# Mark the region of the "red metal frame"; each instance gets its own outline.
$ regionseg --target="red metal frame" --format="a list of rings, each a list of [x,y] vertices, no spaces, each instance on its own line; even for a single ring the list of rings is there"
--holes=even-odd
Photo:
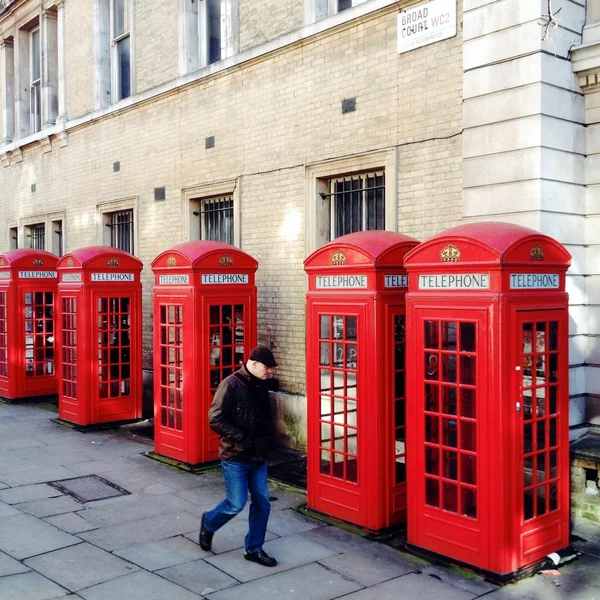
[[[80,248],[63,256],[58,265],[59,278],[57,304],[61,314],[57,320],[57,337],[60,345],[59,362],[61,382],[59,400],[59,417],[81,426],[139,419],[141,415],[142,381],[142,331],[141,312],[142,308],[140,275],[143,265],[137,258],[125,252],[105,246]]]
[[[568,345],[567,330],[568,298],[563,286],[571,255],[555,240],[526,228],[500,223],[479,223],[451,229],[422,244],[408,255],[405,263],[411,279],[407,303],[408,340],[407,392],[410,399],[407,417],[408,485],[411,490],[408,505],[408,543],[502,575],[512,573],[568,545],[569,510],[568,491]],[[538,351],[534,337],[525,324],[539,324]],[[531,412],[533,394],[540,406],[538,415],[525,419]],[[540,274],[551,288],[535,287]],[[532,383],[532,365],[536,365],[536,381]]]
[[[305,260],[305,268],[310,280],[307,302],[308,498],[308,505],[312,509],[358,525],[370,531],[379,531],[403,521],[406,513],[405,450],[405,309],[406,275],[402,266],[404,255],[419,243],[414,239],[393,232],[371,231],[343,236],[321,248]]]
[[[159,255],[151,265],[155,274],[155,286],[153,292],[154,320],[154,345],[159,351],[155,353],[154,365],[155,407],[155,452],[194,466],[218,459],[219,437],[209,428],[207,414],[216,390],[221,380],[241,366],[252,348],[256,345],[257,333],[255,273],[258,265],[255,259],[234,247],[220,242],[200,241],[182,244]]]
[[[0,255],[0,395],[10,400],[55,395],[57,391],[54,320],[54,309],[57,279],[56,273],[57,257],[43,250],[24,249],[9,251]]]

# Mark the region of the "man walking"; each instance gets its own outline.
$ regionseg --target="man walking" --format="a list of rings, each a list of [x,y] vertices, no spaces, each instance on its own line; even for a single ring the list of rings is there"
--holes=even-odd
[[[209,426],[221,436],[219,454],[227,497],[213,509],[203,514],[200,528],[199,543],[203,550],[210,550],[214,533],[243,509],[249,492],[251,499],[249,514],[249,530],[245,540],[245,559],[267,567],[274,567],[278,562],[263,550],[270,508],[267,480],[267,461],[272,423],[268,390],[265,382],[272,374],[272,370],[277,364],[270,349],[265,346],[258,346],[250,352],[249,359],[239,370],[225,378],[218,387],[209,414]]]

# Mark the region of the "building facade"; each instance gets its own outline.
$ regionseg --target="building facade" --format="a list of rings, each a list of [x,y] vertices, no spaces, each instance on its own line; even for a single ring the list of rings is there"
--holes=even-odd
[[[436,0],[426,3],[408,0],[58,0],[0,0],[0,250],[23,246],[44,248],[58,254],[86,245],[107,244],[132,252],[144,262],[144,368],[149,381],[152,366],[151,261],[159,253],[183,241],[216,238],[238,246],[258,260],[259,340],[273,348],[280,363],[280,426],[291,444],[302,446],[305,440],[305,257],[328,240],[359,229],[390,229],[422,239],[464,221],[495,220],[516,222],[552,235],[565,244],[574,257],[568,280],[571,299],[571,420],[574,436],[600,421],[600,305],[600,204],[595,173],[595,64],[577,70],[577,57],[593,48],[600,0],[582,0]],[[436,9],[456,20],[456,33],[409,48],[406,42]]]

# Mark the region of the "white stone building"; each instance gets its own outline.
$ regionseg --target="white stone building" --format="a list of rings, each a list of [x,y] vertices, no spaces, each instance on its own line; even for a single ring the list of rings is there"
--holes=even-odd
[[[281,422],[294,444],[304,442],[304,257],[332,237],[361,228],[386,228],[424,239],[461,221],[494,220],[523,224],[558,238],[574,256],[568,279],[571,307],[571,421],[574,437],[600,422],[600,197],[599,140],[600,0],[543,0],[153,0],[0,0],[0,250],[23,246],[42,247],[57,253],[91,244],[111,244],[135,253],[145,264],[145,369],[151,376],[151,261],[159,252],[187,240],[219,236],[259,259],[259,340],[273,347],[281,364]],[[403,44],[426,20],[423,8],[456,18],[456,32],[410,50]],[[416,7],[422,11],[410,24],[401,19]],[[429,21],[433,31],[445,29]]]

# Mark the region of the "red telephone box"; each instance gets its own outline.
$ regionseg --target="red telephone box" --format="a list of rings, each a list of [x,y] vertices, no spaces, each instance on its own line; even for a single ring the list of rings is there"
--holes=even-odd
[[[57,394],[57,379],[55,365],[54,303],[57,283],[56,265],[58,260],[56,256],[42,250],[20,249],[0,253],[0,396],[12,400]]]
[[[231,245],[214,241],[195,241],[179,245],[159,255],[152,264],[155,280],[153,293],[154,325],[155,452],[190,465],[205,463],[218,459],[219,437],[208,426],[208,411],[219,383],[243,364],[247,354],[257,343],[257,307],[255,277],[258,264],[255,259]]]
[[[105,246],[93,246],[79,249],[64,255],[58,263],[59,281],[57,299],[57,332],[59,347],[59,418],[83,426],[139,419],[141,415],[142,381],[142,307],[140,274],[143,267],[140,260],[126,252]]]
[[[408,543],[500,575],[510,574],[569,544],[568,327],[568,297],[565,291],[565,275],[570,263],[570,254],[554,239],[519,226],[500,223],[479,223],[460,226],[433,237],[408,254],[405,263],[411,281],[407,298],[408,378],[407,436],[408,468]]]
[[[304,261],[309,280],[307,300],[308,502],[309,508],[355,524],[371,531],[378,531],[403,521],[406,516],[405,389],[405,298],[408,278],[403,266],[404,255],[418,244],[415,239],[389,231],[366,231],[341,236],[316,251]]]

